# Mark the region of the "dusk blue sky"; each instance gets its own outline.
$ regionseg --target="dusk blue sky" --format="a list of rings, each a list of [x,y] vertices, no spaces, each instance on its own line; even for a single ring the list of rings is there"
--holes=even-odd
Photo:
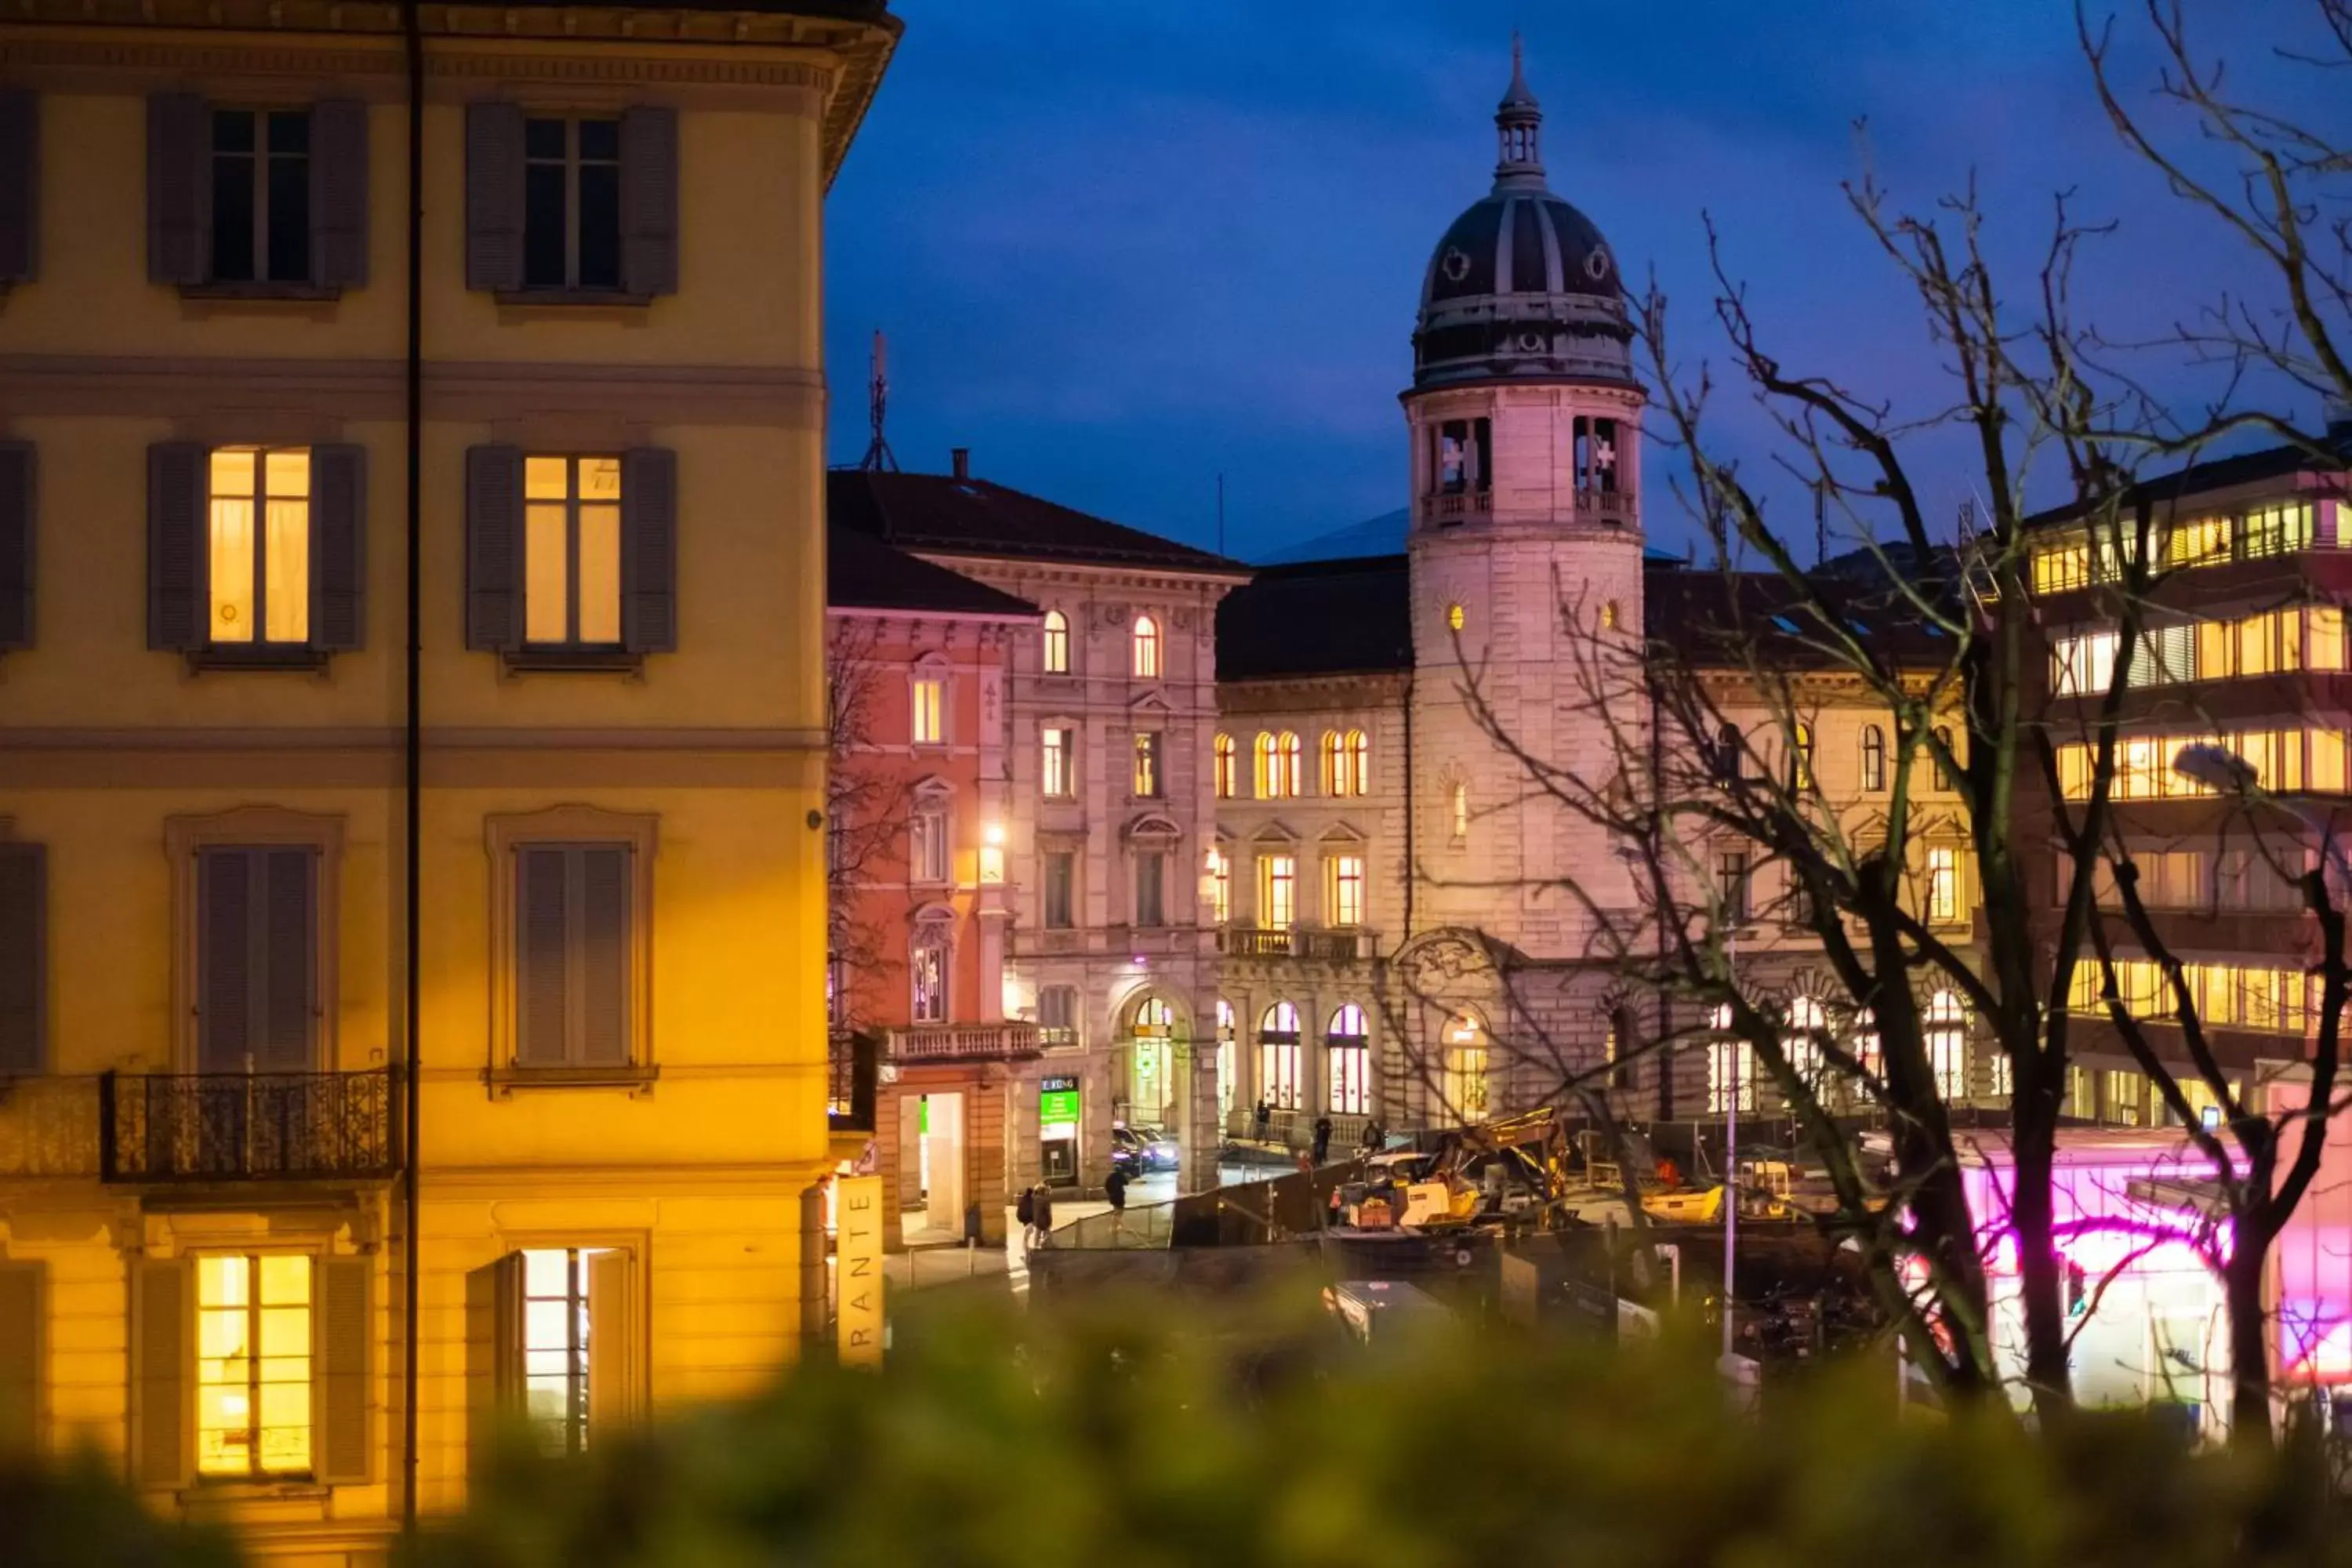
[[[834,461],[855,461],[867,440],[864,384],[872,329],[890,337],[890,441],[904,468],[942,471],[950,446],[970,446],[978,473],[1082,509],[1202,545],[1214,540],[1217,474],[1225,474],[1228,550],[1247,559],[1405,504],[1402,390],[1417,292],[1431,248],[1454,214],[1487,191],[1512,26],[1522,29],[1552,187],[1596,220],[1636,283],[1654,268],[1676,304],[1679,353],[1717,358],[1701,214],[1711,214],[1782,357],[1926,411],[1946,398],[1912,299],[1847,209],[1840,185],[1864,164],[1853,121],[1868,117],[1870,159],[1898,199],[1923,209],[1974,175],[2019,288],[2028,285],[2058,188],[2119,228],[2087,257],[2079,290],[2103,323],[2120,334],[2154,331],[2248,271],[2240,247],[2177,203],[2122,150],[2091,94],[2067,0],[1812,0],[1780,6],[1746,0],[897,0],[907,36],[828,204],[827,296]],[[2190,11],[2241,72],[2277,71],[2251,42],[2301,37],[2309,7],[2299,0],[2204,0]],[[1646,512],[1654,539],[1679,547],[1686,530],[1654,453]],[[1965,493],[1966,465],[1930,450],[1923,460],[1947,507]],[[1727,438],[1760,462],[1758,420],[1726,402]]]

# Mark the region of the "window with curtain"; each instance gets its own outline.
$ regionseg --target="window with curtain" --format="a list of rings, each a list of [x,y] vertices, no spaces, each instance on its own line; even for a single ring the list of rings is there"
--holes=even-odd
[[[528,456],[524,458],[523,640],[528,647],[618,647],[622,642],[622,461],[617,455],[598,456]]]
[[[1264,855],[1259,858],[1259,889],[1258,925],[1265,929],[1287,929],[1296,922],[1296,860],[1290,854]]]
[[[1048,727],[1042,731],[1041,758],[1041,791],[1046,797],[1062,799],[1069,798],[1075,794],[1074,754],[1074,731],[1062,727]]]
[[[944,679],[935,675],[918,675],[910,684],[910,741],[917,745],[936,745],[943,742]]]
[[[1364,1013],[1359,1005],[1346,1004],[1335,1010],[1327,1030],[1328,1109],[1337,1115],[1368,1115],[1370,1111],[1370,1050]]]
[[[1047,611],[1043,620],[1042,665],[1044,672],[1049,674],[1066,674],[1070,668],[1070,637],[1068,617],[1058,609]]]
[[[1147,614],[1135,619],[1132,635],[1132,673],[1136,679],[1159,679],[1162,668],[1161,635],[1158,621]]]
[[[209,454],[209,539],[210,641],[215,645],[301,645],[310,641],[311,453],[306,448],[217,447]],[[615,575],[614,624],[617,629],[617,579]]]
[[[1298,1016],[1295,1005],[1286,1001],[1271,1005],[1262,1016],[1259,1040],[1260,1094],[1274,1110],[1295,1110],[1301,1108],[1300,1079],[1300,1035]]]
[[[1073,1046],[1077,1043],[1077,988],[1067,985],[1048,985],[1039,990],[1038,1013],[1041,1043],[1047,1047]]]
[[[1328,923],[1336,927],[1353,927],[1362,924],[1365,915],[1365,858],[1360,855],[1340,855],[1327,859],[1326,915]]]
[[[916,1024],[946,1023],[949,1019],[950,947],[946,921],[927,920],[919,923],[909,952],[910,1018]]]

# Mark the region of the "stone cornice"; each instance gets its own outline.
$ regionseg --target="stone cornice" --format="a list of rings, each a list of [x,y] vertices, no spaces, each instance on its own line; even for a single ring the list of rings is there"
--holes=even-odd
[[[688,89],[813,89],[822,97],[824,178],[829,188],[894,51],[902,24],[734,10],[611,6],[425,5],[419,9],[429,77],[438,82],[503,81]],[[400,5],[338,0],[0,0],[0,71],[12,75],[149,73],[219,77],[395,78],[403,71]]]

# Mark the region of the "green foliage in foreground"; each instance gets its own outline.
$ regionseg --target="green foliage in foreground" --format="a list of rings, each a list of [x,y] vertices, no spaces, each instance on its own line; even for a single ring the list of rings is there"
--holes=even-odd
[[[1870,1564],[2166,1568],[2271,1563],[2352,1568],[2352,1537],[2311,1463],[2188,1456],[2136,1416],[2089,1416],[2062,1439],[2034,1440],[2000,1418],[1896,1422],[1886,1368],[1862,1365],[1818,1375],[1749,1420],[1727,1415],[1703,1346],[1603,1350],[1490,1336],[1353,1347],[1318,1323],[1170,1326],[1163,1314],[1132,1306],[1074,1318],[976,1318],[902,1324],[892,1367],[874,1375],[812,1363],[766,1399],[662,1425],[573,1465],[509,1456],[485,1483],[473,1513],[436,1529],[417,1548],[417,1568],[896,1568],[907,1564],[1394,1568],[1591,1563],[1614,1568]],[[215,1542],[146,1523],[127,1498],[93,1472],[0,1479],[0,1562],[210,1566],[227,1562]]]

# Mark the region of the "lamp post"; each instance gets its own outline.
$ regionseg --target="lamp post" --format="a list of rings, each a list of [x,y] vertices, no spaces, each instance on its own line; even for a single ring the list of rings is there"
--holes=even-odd
[[[1738,1052],[1727,1040],[1724,1045],[1726,1091],[1726,1131],[1724,1188],[1724,1248],[1721,1309],[1721,1370],[1728,1377],[1734,1348],[1734,1281],[1736,1270],[1738,1100],[1740,1080]],[[1735,994],[1737,991],[1737,943],[1738,929],[1735,924],[1726,934],[1727,968]]]

